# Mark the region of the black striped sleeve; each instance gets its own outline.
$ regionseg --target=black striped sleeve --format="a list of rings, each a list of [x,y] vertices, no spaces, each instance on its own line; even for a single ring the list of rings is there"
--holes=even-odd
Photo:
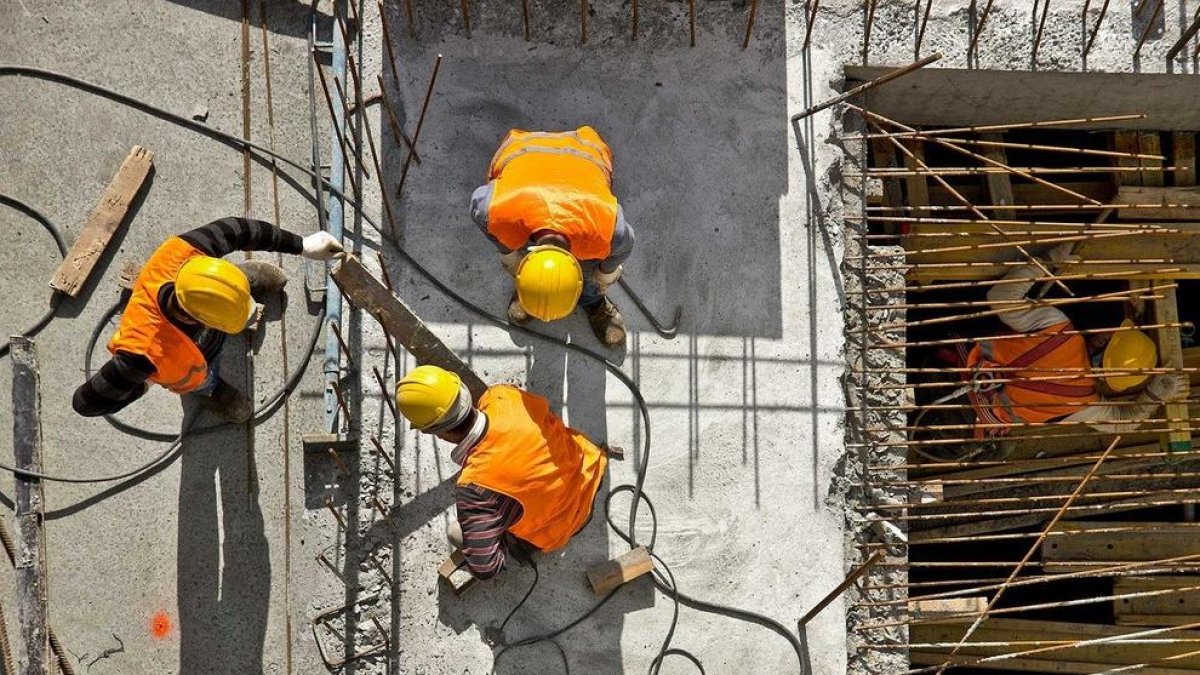
[[[490,579],[504,568],[508,555],[508,543],[505,536],[510,528],[520,520],[523,510],[519,502],[512,498],[472,484],[458,485],[455,492],[457,516],[463,535],[463,552],[472,575],[480,579]]]
[[[156,370],[147,358],[141,355],[118,351],[93,377],[78,388],[74,394],[72,404],[75,411],[82,416],[97,416],[117,412],[142,396],[146,389],[146,381]]]
[[[302,237],[264,221],[237,217],[226,217],[180,235],[181,238],[210,256],[222,257],[236,251],[275,251],[291,254],[300,254],[303,249]]]

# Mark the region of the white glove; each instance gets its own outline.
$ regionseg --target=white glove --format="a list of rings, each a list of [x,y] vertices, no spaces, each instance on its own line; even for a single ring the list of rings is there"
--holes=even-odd
[[[515,277],[521,261],[524,257],[524,252],[519,248],[510,252],[501,254],[500,257],[501,265],[511,276]]]
[[[606,290],[621,277],[623,266],[618,266],[618,268],[609,273],[604,273],[598,265],[594,271],[592,277],[593,281],[599,286],[602,291]]]
[[[343,252],[343,248],[340,242],[327,232],[322,231],[303,237],[303,257],[315,260],[328,260]]]
[[[1170,401],[1185,398],[1190,391],[1189,379],[1177,374],[1163,374],[1153,377],[1146,389],[1151,398],[1160,401]]]
[[[1053,264],[1060,265],[1065,262],[1070,262],[1077,261],[1078,257],[1073,254],[1074,242],[1063,242],[1048,252],[1047,257]]]

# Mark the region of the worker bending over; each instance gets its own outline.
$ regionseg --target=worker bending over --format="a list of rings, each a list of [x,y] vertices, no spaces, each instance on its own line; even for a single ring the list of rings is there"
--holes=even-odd
[[[73,407],[80,415],[95,416],[117,412],[144,395],[151,381],[179,394],[200,394],[202,405],[227,421],[243,424],[254,413],[250,399],[217,375],[218,356],[227,335],[240,333],[254,316],[256,299],[281,290],[287,279],[282,269],[265,261],[251,260],[236,265],[220,258],[234,251],[278,251],[326,261],[342,250],[340,242],[324,231],[302,237],[265,222],[242,218],[225,218],[166,240],[149,258],[138,275],[116,331],[107,347],[114,357],[74,393]]]
[[[457,520],[446,531],[452,545],[462,550],[472,575],[488,580],[502,570],[510,553],[523,558],[527,553],[559,549],[588,522],[607,465],[607,452],[553,414],[546,399],[507,385],[491,386],[474,406],[469,392],[457,374],[428,364],[414,369],[397,383],[397,407],[414,428],[456,445],[450,457],[462,467],[456,489]]]
[[[514,278],[514,293],[507,312],[510,321],[521,326],[533,318],[551,322],[568,316],[578,304],[584,309],[597,339],[610,348],[622,344],[625,338],[625,322],[606,290],[620,278],[623,262],[633,250],[634,233],[612,191],[612,155],[609,147],[593,128],[586,126],[567,132],[510,131],[491,160],[487,183],[474,191],[470,207],[473,220],[501,250],[501,264]]]
[[[1188,381],[1175,373],[1151,376],[1143,371],[1157,366],[1157,352],[1154,342],[1126,318],[1120,331],[1086,340],[1076,330],[1067,315],[1054,306],[1014,306],[1024,298],[1042,272],[1033,264],[1017,266],[1004,277],[1004,281],[1029,280],[993,285],[986,296],[994,309],[1003,312],[997,315],[1007,326],[1024,337],[978,341],[966,356],[966,366],[978,369],[973,374],[975,387],[968,393],[978,416],[977,437],[1006,434],[1008,424],[1051,422],[1059,419],[1067,423],[1085,423],[1106,434],[1132,430],[1138,421],[1150,418],[1161,402],[1178,398],[1188,391]],[[1070,256],[1070,245],[1062,245],[1050,251],[1049,260],[1059,265]],[[1106,405],[1106,397],[1126,397],[1137,393],[1137,399],[1124,405]],[[1098,379],[1089,373],[1092,367],[1128,372],[1108,372]],[[1063,371],[1079,371],[1079,377],[1056,379]],[[1011,380],[1003,383],[988,384],[990,379]]]

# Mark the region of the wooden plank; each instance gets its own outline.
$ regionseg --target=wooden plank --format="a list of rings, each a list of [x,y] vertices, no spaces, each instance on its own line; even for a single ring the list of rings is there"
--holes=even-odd
[[[588,569],[587,574],[590,583],[596,596],[604,596],[618,587],[653,570],[653,561],[647,549],[643,546],[639,546],[618,557],[593,566]]]
[[[1175,186],[1194,186],[1196,182],[1195,134],[1191,132],[1173,132],[1172,137],[1172,163],[1175,168],[1173,173]]]
[[[1092,532],[1092,530],[1128,527],[1130,523],[1121,521],[1063,521],[1055,527],[1054,532],[1070,532],[1070,536],[1052,537],[1041,548],[1044,571],[1051,573],[1078,570],[1078,566],[1058,565],[1053,563],[1101,561],[1137,562],[1158,560],[1189,555],[1200,554],[1200,523],[1161,522],[1157,523],[1137,523],[1145,529],[1128,532]]]
[[[1166,413],[1165,417],[1185,421],[1168,423],[1168,427],[1174,430],[1161,436],[1160,444],[1163,449],[1172,452],[1185,452],[1192,449],[1188,404],[1184,403],[1166,403],[1163,408]],[[1164,368],[1182,368],[1184,362],[1179,328],[1161,328],[1154,331],[1159,353],[1159,365]],[[1153,301],[1155,323],[1179,323],[1176,288],[1167,288],[1155,293],[1162,297]],[[1186,391],[1181,398],[1186,400],[1189,396]]]
[[[1013,188],[1011,177],[1008,173],[988,173],[985,177],[985,184],[991,204],[1002,205],[1010,205],[1015,203]],[[985,147],[978,153],[991,160],[1007,165],[1007,154],[1004,147]],[[1001,209],[994,212],[994,219],[1015,219],[1015,211]],[[981,140],[998,142],[1003,141],[1003,134],[997,133],[981,134]]]
[[[412,353],[419,365],[431,364],[458,373],[476,401],[486,391],[487,385],[439,338],[426,326],[404,302],[367,271],[358,259],[351,255],[345,255],[334,266],[331,273],[332,277],[344,294],[354,306],[373,316],[396,342]]]
[[[908,610],[911,618],[938,618],[955,617],[967,614],[981,614],[986,610],[988,599],[982,595],[969,597],[910,601],[908,605]]]
[[[51,663],[47,624],[47,587],[45,563],[45,542],[43,530],[44,493],[41,480],[15,474],[14,503],[19,535],[14,558],[19,598],[18,619],[21,635],[18,642],[17,670],[24,675],[48,675]],[[18,468],[41,472],[42,468],[42,434],[40,414],[40,378],[36,351],[33,341],[23,336],[13,336],[10,340],[13,373],[12,388],[14,443],[14,459]]]
[[[1163,205],[1163,208],[1135,208],[1117,209],[1117,220],[1158,221],[1192,221],[1200,219],[1200,187],[1195,186],[1185,187],[1154,187],[1120,186],[1111,203],[1129,205],[1144,205],[1148,204]]]
[[[1188,644],[1138,643],[1104,643],[1032,654],[1024,658],[1043,664],[1042,669],[1029,672],[1098,672],[1108,666],[1150,663],[1188,651]],[[1109,625],[1016,619],[990,618],[981,624],[972,636],[971,642],[1048,641],[1076,641],[1125,635],[1145,629]],[[912,625],[910,629],[910,643],[957,643],[973,619],[965,618]],[[987,656],[1038,648],[1034,646],[978,646],[964,645],[958,655]],[[1180,673],[1191,675],[1200,671],[1200,654],[1164,663]],[[1061,662],[1101,664],[1088,671],[1056,669]],[[1200,630],[1171,631],[1169,638],[1200,639]],[[925,654],[947,656],[951,647],[933,649],[924,647],[919,650]],[[1009,660],[990,662],[989,667],[1014,670]],[[1171,673],[1160,665],[1137,671],[1141,673]]]
[[[96,207],[91,212],[79,237],[73,245],[50,282],[51,288],[74,298],[86,284],[88,277],[116,232],[125,220],[130,206],[144,186],[153,168],[152,161],[153,153],[138,146],[134,146],[107,187]]]
[[[1138,159],[1139,165],[1151,170],[1139,172],[1142,178],[1142,185],[1152,187],[1160,187],[1164,185],[1164,177],[1161,168],[1163,164],[1162,160],[1144,159]],[[1140,154],[1162,155],[1161,140],[1159,132],[1155,131],[1143,131],[1138,133]]]
[[[1118,152],[1133,154],[1139,154],[1139,132],[1131,131],[1115,131],[1112,138],[1112,149]],[[1138,186],[1143,185],[1143,177],[1141,172],[1115,172],[1115,177],[1117,185],[1131,185]],[[1136,158],[1122,157],[1113,157],[1113,165],[1121,167],[1135,167],[1140,165]]]
[[[1114,614],[1118,622],[1130,625],[1179,625],[1175,618],[1186,617],[1191,620],[1181,623],[1200,622],[1200,576],[1180,575],[1176,576],[1120,577],[1114,581],[1114,595],[1123,595],[1167,591],[1173,591],[1165,594],[1138,597],[1120,598],[1113,601]],[[1161,617],[1148,624],[1150,615]]]
[[[928,206],[930,202],[928,179],[926,176],[909,176],[904,179],[907,205],[916,207]],[[912,153],[913,157],[904,156],[904,162],[907,169],[914,170],[919,168],[919,162],[925,161],[924,142],[918,141],[902,141],[903,145]],[[922,224],[914,224],[909,227],[912,232],[922,232]],[[919,216],[926,214],[920,210],[914,210],[913,215]]]

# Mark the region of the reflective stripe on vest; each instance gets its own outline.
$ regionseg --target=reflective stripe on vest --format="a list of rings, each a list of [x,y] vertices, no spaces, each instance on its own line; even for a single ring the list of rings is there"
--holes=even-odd
[[[982,341],[973,348],[967,358],[967,366],[983,370],[1000,367],[1014,369],[1001,371],[1000,377],[1010,380],[997,391],[972,398],[979,420],[1005,424],[1021,421],[1035,423],[1048,422],[1077,412],[1088,404],[1099,400],[1094,378],[1090,374],[1090,365],[1085,342],[1080,335],[1062,335],[1071,328],[1070,322],[1061,322],[1036,333],[1002,340]],[[1035,379],[1049,376],[1054,377],[1077,370],[1080,376],[1057,380]],[[983,429],[989,435],[1002,435],[1009,430],[1002,428]],[[981,404],[1000,405],[989,409]]]
[[[470,453],[457,481],[459,485],[471,484],[509,496],[521,504],[523,511],[520,519],[510,529],[510,533],[546,552],[560,548],[586,523],[592,512],[594,499],[603,478],[607,460],[606,455],[582,434],[566,426],[550,409],[546,399],[510,386],[502,385],[490,388],[479,400],[478,407],[488,418],[487,431]]]
[[[598,260],[606,258],[610,251],[619,206],[611,188],[612,163],[610,150],[594,129],[585,126],[569,132],[530,132],[513,129],[506,137],[489,164],[488,179],[493,183],[487,218],[489,234],[511,251],[529,244],[535,232],[546,231],[560,234],[569,241],[571,253],[579,260]]]
[[[106,347],[112,354],[121,351],[144,356],[153,364],[156,370],[150,380],[174,392],[182,394],[199,388],[207,378],[208,365],[198,346],[167,318],[158,304],[158,293],[164,284],[173,283],[179,270],[188,259],[206,254],[177,237],[172,237],[162,244],[150,257],[136,279],[131,297],[123,312],[116,332]]]

